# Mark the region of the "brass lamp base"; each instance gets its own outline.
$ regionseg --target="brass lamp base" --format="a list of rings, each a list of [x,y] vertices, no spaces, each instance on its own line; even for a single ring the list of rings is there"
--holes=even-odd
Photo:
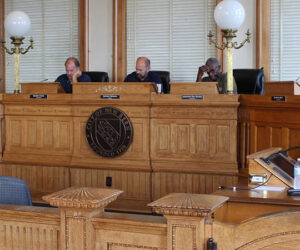
[[[214,44],[214,46],[218,49],[223,50],[227,49],[227,94],[234,94],[233,81],[233,72],[232,53],[232,49],[240,49],[246,42],[250,43],[250,37],[251,35],[249,30],[248,29],[246,35],[247,37],[243,42],[238,45],[237,42],[233,42],[232,40],[236,37],[236,34],[237,30],[231,29],[222,29],[223,36],[226,40],[220,44],[216,44],[218,43],[212,39],[213,35],[211,31],[209,32],[208,36],[209,40],[209,44]]]
[[[30,45],[25,49],[20,47],[23,43],[24,37],[20,36],[12,36],[9,38],[13,41],[11,43],[15,46],[9,49],[5,46],[5,41],[0,41],[1,44],[0,47],[10,55],[14,55],[15,61],[14,65],[15,81],[14,93],[17,94],[21,93],[20,92],[19,85],[19,58],[20,54],[25,54],[30,50],[28,49],[33,49],[33,41],[32,37],[30,40]]]

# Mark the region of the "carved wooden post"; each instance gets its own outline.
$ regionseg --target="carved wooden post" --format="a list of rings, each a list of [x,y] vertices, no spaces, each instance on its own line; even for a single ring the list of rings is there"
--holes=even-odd
[[[164,215],[167,219],[168,228],[167,243],[167,250],[179,250],[186,249],[184,250],[206,249],[207,240],[212,237],[212,227],[211,214],[219,207],[228,200],[228,197],[211,195],[198,194],[173,193],[149,204],[156,213]]]
[[[61,249],[70,249],[95,250],[95,237],[94,230],[91,219],[104,211],[104,207],[116,199],[123,191],[112,189],[88,188],[83,187],[79,188],[72,187],[49,195],[43,197],[50,205],[59,207],[61,216],[61,228],[60,237]]]

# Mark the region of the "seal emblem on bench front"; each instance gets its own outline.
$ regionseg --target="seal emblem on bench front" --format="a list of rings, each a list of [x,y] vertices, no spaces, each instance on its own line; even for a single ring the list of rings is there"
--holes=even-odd
[[[89,118],[86,124],[86,138],[88,143],[92,150],[98,154],[103,157],[111,158],[116,157],[124,153],[129,147],[132,141],[133,135],[133,128],[131,122],[127,116],[124,112],[116,108],[112,107],[103,107],[93,112]]]

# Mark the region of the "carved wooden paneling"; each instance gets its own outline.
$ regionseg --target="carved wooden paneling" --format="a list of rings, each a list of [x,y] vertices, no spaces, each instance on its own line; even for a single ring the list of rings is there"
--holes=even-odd
[[[20,120],[14,120],[9,123],[7,121],[9,119],[6,119],[6,127],[7,127],[6,132],[6,150],[9,150],[11,145],[12,148],[13,146],[17,147],[21,147],[22,145],[22,140],[21,136],[22,132],[22,121]],[[10,141],[10,145],[9,143]]]
[[[0,249],[60,249],[59,233],[60,229],[60,219],[56,209],[43,208],[23,206],[17,206],[1,204],[0,223]]]
[[[72,141],[71,130],[72,132],[72,123],[71,119],[65,118],[53,117],[49,118],[45,117],[6,117],[5,121],[6,131],[6,149],[8,153],[11,150],[18,150],[18,153],[25,152],[36,153],[43,154],[41,153],[49,154],[57,152],[58,154],[65,153],[71,153]]]
[[[63,167],[45,166],[20,165],[12,164],[6,164],[2,163],[0,166],[0,175],[16,177],[21,179],[25,181],[28,185],[32,194],[33,195],[37,194],[50,193],[59,190],[64,189],[70,186],[69,175],[69,170]]]
[[[0,247],[2,249],[47,249],[51,250],[60,249],[59,244],[59,226],[53,227],[47,225],[43,225],[27,223],[21,223],[2,221],[0,219],[0,236],[1,234]]]
[[[280,147],[284,150],[295,146],[299,146],[300,136],[300,127],[286,124],[262,123],[257,122],[250,124],[250,130],[252,135],[257,135],[254,137],[250,137],[250,154],[272,147]],[[299,155],[300,151],[299,149],[288,152],[290,156],[295,158]]]
[[[226,186],[234,186],[237,184],[238,178],[237,176],[216,175],[194,174],[183,173],[161,172],[156,172],[152,174],[152,186],[153,200],[157,199],[163,196],[173,192],[180,193],[211,193],[217,190],[219,186],[223,185]]]
[[[51,148],[51,147],[54,143],[54,129],[52,125],[53,124],[52,121],[42,121],[42,126],[43,130],[42,133],[43,135],[47,135],[47,137],[43,137],[42,139],[42,143],[45,148]]]
[[[247,158],[246,158],[250,153],[250,142],[249,138],[250,130],[250,126],[248,122],[241,122],[239,123],[238,134],[238,146],[239,150],[238,157],[239,157],[238,161],[240,164],[241,169],[245,169],[247,166]]]
[[[182,119],[151,119],[151,147],[152,168],[156,171],[191,172],[205,173],[212,172],[225,173],[230,174],[237,173],[237,154],[236,150],[237,144],[237,124],[236,120],[232,120]]]
[[[195,225],[184,225],[177,224],[173,225],[172,226],[172,249],[197,249],[196,236],[197,234]],[[188,241],[182,239],[189,239]]]
[[[71,180],[71,186],[88,187],[106,188],[106,178],[110,176],[112,180],[112,184],[111,188],[123,190],[125,192],[120,196],[123,198],[137,200],[146,200],[150,201],[151,195],[150,172],[146,172],[140,171],[139,172],[133,171],[104,170],[98,169],[85,169],[73,168],[70,170]]]
[[[6,98],[13,100],[18,99],[18,101],[23,100],[23,105],[19,105],[15,104],[5,105],[5,148],[4,159],[5,161],[38,163],[47,163],[51,166],[54,159],[57,160],[54,164],[61,164],[64,162],[68,161],[71,155],[73,145],[72,136],[73,125],[71,115],[71,107],[67,105],[48,105],[54,100],[49,96],[48,102],[37,105],[33,103],[29,105],[32,100],[26,100],[23,98],[28,98],[27,95],[20,95],[19,99],[14,95],[7,95]],[[56,101],[59,104],[61,103],[60,97],[66,101],[70,98],[60,96]]]
[[[216,151],[217,155],[223,154],[229,154],[230,152],[230,139],[229,126],[223,125],[224,126],[220,125],[221,126],[216,126]]]
[[[98,218],[94,221],[94,225],[96,229],[96,236],[97,240],[96,245],[96,249],[117,250],[138,250],[142,249],[151,250],[167,250],[167,232],[166,225],[162,223],[157,223],[153,220],[150,224],[145,221],[142,223],[137,221],[137,223],[127,223],[121,219],[118,222],[113,220],[105,220]]]
[[[73,124],[71,118],[63,117],[35,117],[19,116],[13,117],[9,116],[5,118],[6,138],[5,153],[4,157],[5,161],[20,162],[29,162],[55,164],[60,164],[63,162],[70,161],[73,144],[72,130]],[[17,154],[20,157],[16,157]]]
[[[25,139],[26,147],[31,148],[38,147],[38,131],[37,127],[38,125],[36,120],[30,120],[25,123],[26,128],[25,129]]]
[[[195,140],[195,152],[196,154],[201,152],[204,153],[209,153],[210,148],[209,139],[209,126],[205,124],[206,125],[197,125],[196,129]]]
[[[237,123],[229,121],[216,121],[188,119],[183,120],[179,119],[169,120],[170,119],[163,120],[153,119],[151,122],[151,127],[153,136],[152,141],[152,151],[153,159],[176,158],[181,159],[183,158],[191,160],[197,160],[201,156],[207,157],[215,160],[220,158],[224,161],[234,161],[236,141],[236,136],[235,132]]]

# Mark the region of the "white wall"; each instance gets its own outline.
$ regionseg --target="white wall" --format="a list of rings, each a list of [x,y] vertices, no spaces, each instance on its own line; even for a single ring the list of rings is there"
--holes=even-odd
[[[112,79],[113,45],[113,0],[90,0],[89,3],[89,71],[103,71],[108,72],[110,80]]]
[[[242,48],[237,50],[233,50],[233,68],[256,68],[256,0],[238,0],[244,6],[246,15],[245,20],[243,24],[237,32],[237,36],[234,41],[237,41],[239,45],[246,37],[245,33],[246,33],[249,28],[251,35],[251,42],[245,44]]]
[[[108,72],[110,79],[112,79],[113,41],[113,0],[89,0],[89,70],[104,71]],[[255,54],[256,48],[255,38],[256,30],[256,0],[238,0],[243,4],[246,13],[246,17],[242,27],[238,30],[236,41],[239,43],[244,40],[247,29],[250,29],[252,36],[250,44],[245,44],[244,47],[238,50],[234,50],[233,55],[233,68],[256,68],[256,58]]]

